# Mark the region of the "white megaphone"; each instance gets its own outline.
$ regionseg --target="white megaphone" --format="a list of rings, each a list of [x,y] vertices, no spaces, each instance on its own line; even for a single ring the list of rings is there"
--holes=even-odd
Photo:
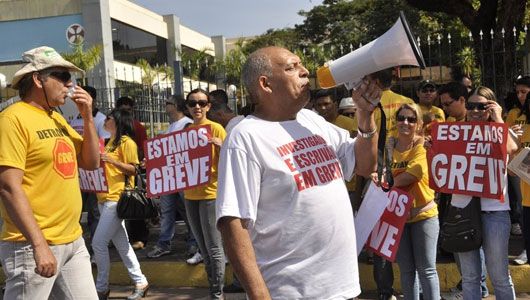
[[[420,49],[417,45],[406,20],[404,13],[400,11],[400,17],[394,25],[383,35],[362,47],[331,62],[317,70],[317,76],[319,84],[321,88],[330,88],[338,85],[343,84],[349,89],[356,88],[364,76],[372,73],[392,67],[402,65],[407,65],[418,66],[424,69],[425,63]]]

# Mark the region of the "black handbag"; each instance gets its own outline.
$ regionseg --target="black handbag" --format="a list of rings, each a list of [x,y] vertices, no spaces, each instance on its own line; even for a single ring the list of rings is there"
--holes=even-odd
[[[145,183],[144,179],[141,177],[139,168],[136,165],[136,176],[135,174],[136,185],[132,187],[129,181],[129,176],[125,176],[125,187],[120,196],[117,206],[117,215],[120,219],[131,220],[143,220],[158,217],[158,210],[153,200],[146,196]]]
[[[474,196],[465,208],[459,208],[449,204],[446,210],[446,212],[440,235],[442,249],[449,252],[465,252],[478,249],[482,246],[482,232],[481,207],[480,198]]]

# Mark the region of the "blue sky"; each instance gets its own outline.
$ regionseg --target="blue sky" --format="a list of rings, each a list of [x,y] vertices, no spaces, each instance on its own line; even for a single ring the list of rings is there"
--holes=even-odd
[[[297,14],[301,10],[310,10],[313,6],[321,4],[323,0],[262,0],[258,1],[252,0],[131,0],[133,2],[162,15],[173,14],[179,17],[182,24],[201,33],[211,36],[222,35],[228,38],[244,36],[259,35],[271,28],[279,28],[292,27],[303,22],[303,18]]]

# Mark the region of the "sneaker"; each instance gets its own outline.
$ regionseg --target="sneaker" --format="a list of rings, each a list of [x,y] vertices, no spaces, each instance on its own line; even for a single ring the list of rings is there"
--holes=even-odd
[[[196,265],[202,262],[203,260],[203,258],[200,252],[196,252],[192,257],[186,260],[186,263],[190,265]]]
[[[527,263],[528,262],[526,250],[523,250],[521,254],[514,259],[514,264],[519,265],[523,265]]]
[[[522,231],[521,227],[519,223],[513,223],[511,226],[511,234],[514,235],[518,236],[522,235]]]
[[[163,249],[157,245],[155,245],[151,251],[147,253],[147,257],[150,258],[157,258],[164,255],[170,254],[170,250]]]

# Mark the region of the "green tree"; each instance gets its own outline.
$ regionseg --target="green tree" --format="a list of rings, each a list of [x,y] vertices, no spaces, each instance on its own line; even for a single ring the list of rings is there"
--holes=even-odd
[[[142,84],[151,87],[158,82],[165,81],[172,82],[174,77],[173,70],[170,66],[164,65],[151,66],[147,60],[142,58],[138,60],[136,64],[141,70],[141,76]]]
[[[72,51],[67,53],[62,53],[63,58],[72,63],[86,72],[91,70],[98,65],[101,59],[102,49],[102,45],[96,45],[84,50],[84,43],[80,43],[72,46]],[[82,74],[82,82],[84,86],[86,83],[86,74]]]

